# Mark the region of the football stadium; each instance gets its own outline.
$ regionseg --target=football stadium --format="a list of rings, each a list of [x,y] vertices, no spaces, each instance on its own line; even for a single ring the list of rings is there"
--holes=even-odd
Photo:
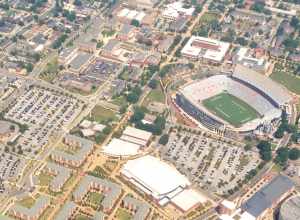
[[[184,85],[176,95],[175,100],[176,105],[186,114],[195,121],[200,124],[211,130],[222,132],[229,129],[230,131],[245,132],[253,131],[262,125],[269,124],[273,121],[281,117],[282,110],[287,108],[292,101],[292,97],[285,88],[282,87],[267,77],[241,65],[238,64],[231,75],[216,75]]]

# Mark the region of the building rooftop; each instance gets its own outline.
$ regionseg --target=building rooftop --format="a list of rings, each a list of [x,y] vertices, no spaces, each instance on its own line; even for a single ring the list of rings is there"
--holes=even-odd
[[[220,41],[208,38],[200,37],[196,36],[192,36],[186,44],[181,51],[181,54],[186,56],[190,56],[198,59],[202,58],[216,62],[221,62],[224,58],[230,46],[230,43]]]
[[[70,154],[60,150],[54,150],[51,154],[51,158],[55,160],[58,158],[62,159],[71,163],[74,162],[82,162],[93,149],[94,145],[95,144],[91,141],[87,139],[75,136],[76,135],[71,135],[67,134],[65,138],[65,142],[74,142],[72,143],[67,143],[68,146],[72,146],[73,144],[77,145],[73,147],[78,147],[79,149],[76,153],[72,154]]]
[[[60,191],[62,186],[64,185],[67,180],[71,177],[71,169],[61,166],[57,164],[53,163],[49,162],[51,163],[47,163],[46,167],[44,168],[48,171],[46,172],[54,173],[55,175],[55,177],[51,180],[50,185],[50,190],[53,191]]]
[[[69,219],[70,216],[76,211],[77,207],[77,206],[74,202],[70,201],[66,202],[60,210],[59,212],[55,218],[55,220],[58,220]]]
[[[121,187],[117,184],[107,180],[98,178],[97,177],[86,175],[82,180],[79,185],[73,193],[73,195],[74,199],[80,201],[90,190],[99,188],[103,188],[105,189],[101,192],[104,196],[104,198],[101,203],[101,204],[105,210],[106,209],[110,210],[113,206],[115,202],[116,199],[120,196],[122,191]]]
[[[28,216],[29,218],[33,218],[38,215],[41,211],[42,210],[46,209],[44,208],[50,205],[50,198],[47,196],[41,195],[41,196],[37,198],[34,204],[31,208],[28,208],[18,204],[14,204],[10,209],[11,211],[21,213],[24,215]]]
[[[147,203],[141,201],[135,198],[128,196],[126,196],[123,200],[123,202],[131,206],[137,207],[136,208],[135,214],[134,212],[132,219],[135,220],[142,220],[146,219],[148,214],[149,214],[151,206]]]
[[[151,138],[152,134],[151,132],[150,134],[150,132],[139,129],[129,126],[123,131],[123,135],[131,136],[136,138],[139,139],[147,141]]]
[[[243,210],[255,217],[259,217],[265,210],[271,207],[275,203],[280,200],[283,195],[294,188],[294,185],[292,181],[287,177],[282,175],[278,175],[269,183],[261,189],[256,193],[241,206]]]
[[[122,140],[121,139],[113,138],[109,144],[103,147],[103,152],[109,155],[118,157],[121,156],[131,156],[135,155],[139,153],[140,145],[139,145]]]
[[[146,193],[151,195],[159,201],[164,201],[168,202],[172,198],[178,193],[191,184],[187,178],[181,174],[173,167],[157,158],[148,155],[148,156],[141,157],[133,160],[129,160],[121,169],[121,173],[127,178],[134,184]]]

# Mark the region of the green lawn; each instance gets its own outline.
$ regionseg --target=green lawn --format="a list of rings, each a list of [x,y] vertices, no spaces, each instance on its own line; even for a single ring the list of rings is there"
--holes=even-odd
[[[29,208],[33,207],[35,203],[35,199],[30,197],[28,197],[23,199],[19,201],[18,200],[18,204],[27,208]]]
[[[117,120],[116,113],[117,115],[117,113],[109,109],[107,109],[101,106],[97,105],[92,111],[91,113],[91,117],[92,119],[97,121],[101,123],[102,122],[107,120],[111,120],[113,121]]]
[[[291,74],[288,74],[283,71],[280,71],[278,68],[275,72],[274,70],[270,77],[275,81],[281,84],[291,91],[299,95],[300,95],[300,78],[295,76]]]
[[[239,126],[258,117],[259,116],[255,109],[254,109],[246,103],[239,99],[227,93],[222,93],[207,99],[203,101],[204,106],[212,112],[221,118],[225,120],[234,126],[238,127]]]
[[[48,186],[51,181],[53,178],[54,177],[45,173],[41,173],[39,176],[39,184],[42,186]]]
[[[89,192],[88,195],[87,200],[91,202],[93,204],[97,206],[99,206],[104,198],[104,197],[101,193],[95,192]]]
[[[165,96],[163,92],[159,86],[158,88],[150,91],[146,97],[143,102],[143,106],[147,107],[150,102],[156,102],[165,103]]]
[[[90,220],[92,219],[84,215],[80,214],[78,214],[77,216],[76,214],[75,220]]]
[[[111,101],[111,103],[119,106],[126,105],[127,103],[126,97],[124,96],[120,96],[116,98]]]
[[[203,14],[200,19],[200,23],[209,23],[215,20],[218,20],[220,16],[218,14],[209,12],[207,12]]]
[[[116,219],[119,220],[132,220],[132,215],[127,211],[123,209],[118,209],[116,215]]]

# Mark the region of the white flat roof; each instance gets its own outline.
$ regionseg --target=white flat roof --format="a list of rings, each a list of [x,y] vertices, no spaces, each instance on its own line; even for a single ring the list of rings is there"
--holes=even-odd
[[[129,9],[125,8],[124,8],[116,15],[119,17],[123,17],[127,16],[130,11]]]
[[[202,58],[218,62],[221,62],[224,58],[230,46],[230,43],[220,41],[213,39],[195,36],[192,36],[180,52],[184,55],[191,56],[199,58]],[[209,46],[216,47],[218,47],[217,51],[211,48],[206,48],[199,46],[191,45],[195,42],[200,42],[204,45],[205,44]]]
[[[119,138],[125,141],[133,143],[141,146],[145,146],[147,143],[147,141],[135,138],[131,136],[125,135],[123,135]]]
[[[151,138],[152,134],[152,133],[139,129],[129,126],[123,131],[123,135],[127,135],[130,136],[140,139],[147,141]]]
[[[146,16],[145,12],[141,11],[131,10],[127,8],[123,8],[122,10],[118,12],[117,17],[126,17],[128,19],[132,19],[130,20],[134,19],[138,20],[140,23],[145,16]]]
[[[228,200],[223,200],[221,204],[227,208],[231,210],[234,210],[236,207],[235,203]]]
[[[131,179],[148,189],[147,194],[151,193],[152,196],[158,200],[167,197],[179,188],[185,188],[191,184],[187,178],[178,172],[175,168],[168,164],[153,156],[148,155],[137,159],[130,160],[121,168],[121,173],[129,179]],[[145,190],[142,187],[141,190]]]
[[[178,207],[184,211],[187,211],[193,207],[200,203],[205,203],[208,199],[203,195],[196,191],[192,189],[188,189],[183,191],[174,197],[171,201]]]
[[[131,156],[135,155],[139,153],[140,146],[136,144],[131,143],[120,139],[115,138],[111,140],[111,141],[109,144],[103,147],[103,152],[109,155],[114,156]]]
[[[94,131],[91,129],[82,129],[81,131],[84,137],[92,136],[95,135],[95,131]]]

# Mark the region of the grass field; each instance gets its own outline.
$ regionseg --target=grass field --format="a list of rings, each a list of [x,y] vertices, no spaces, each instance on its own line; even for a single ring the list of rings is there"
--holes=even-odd
[[[18,200],[18,204],[20,204],[20,205],[30,209],[30,208],[34,206],[36,200],[34,198],[30,197],[27,197],[23,199],[19,201]]]
[[[90,192],[89,191],[87,200],[91,202],[93,204],[97,206],[99,206],[104,198],[104,196],[100,193],[94,192]]]
[[[43,173],[41,173],[38,178],[39,178],[39,184],[42,186],[48,186],[51,181],[53,178],[53,176]]]
[[[118,209],[116,215],[116,219],[119,220],[131,220],[132,218],[131,214],[127,211],[123,209]]]
[[[142,105],[146,107],[148,106],[150,102],[154,102],[165,103],[165,96],[161,88],[159,87],[155,89],[150,91],[149,93],[144,100],[142,104]]]
[[[207,12],[203,14],[200,19],[200,23],[209,23],[215,20],[218,20],[220,16],[218,15],[220,14],[215,13]]]
[[[203,105],[210,111],[231,124],[236,127],[238,127],[245,123],[254,119],[258,117],[258,114],[255,109],[254,109],[246,103],[239,99],[227,93],[222,93],[207,99],[203,101]]]
[[[106,120],[110,120],[114,121],[118,119],[116,116],[116,112],[115,112],[111,110],[98,105],[92,110],[91,114],[91,118],[96,121],[101,123],[102,122]]]
[[[270,77],[275,81],[281,84],[291,91],[299,95],[300,95],[300,78],[295,76],[295,75],[290,74],[283,72],[285,71],[280,71],[278,68],[275,72],[274,70]]]

